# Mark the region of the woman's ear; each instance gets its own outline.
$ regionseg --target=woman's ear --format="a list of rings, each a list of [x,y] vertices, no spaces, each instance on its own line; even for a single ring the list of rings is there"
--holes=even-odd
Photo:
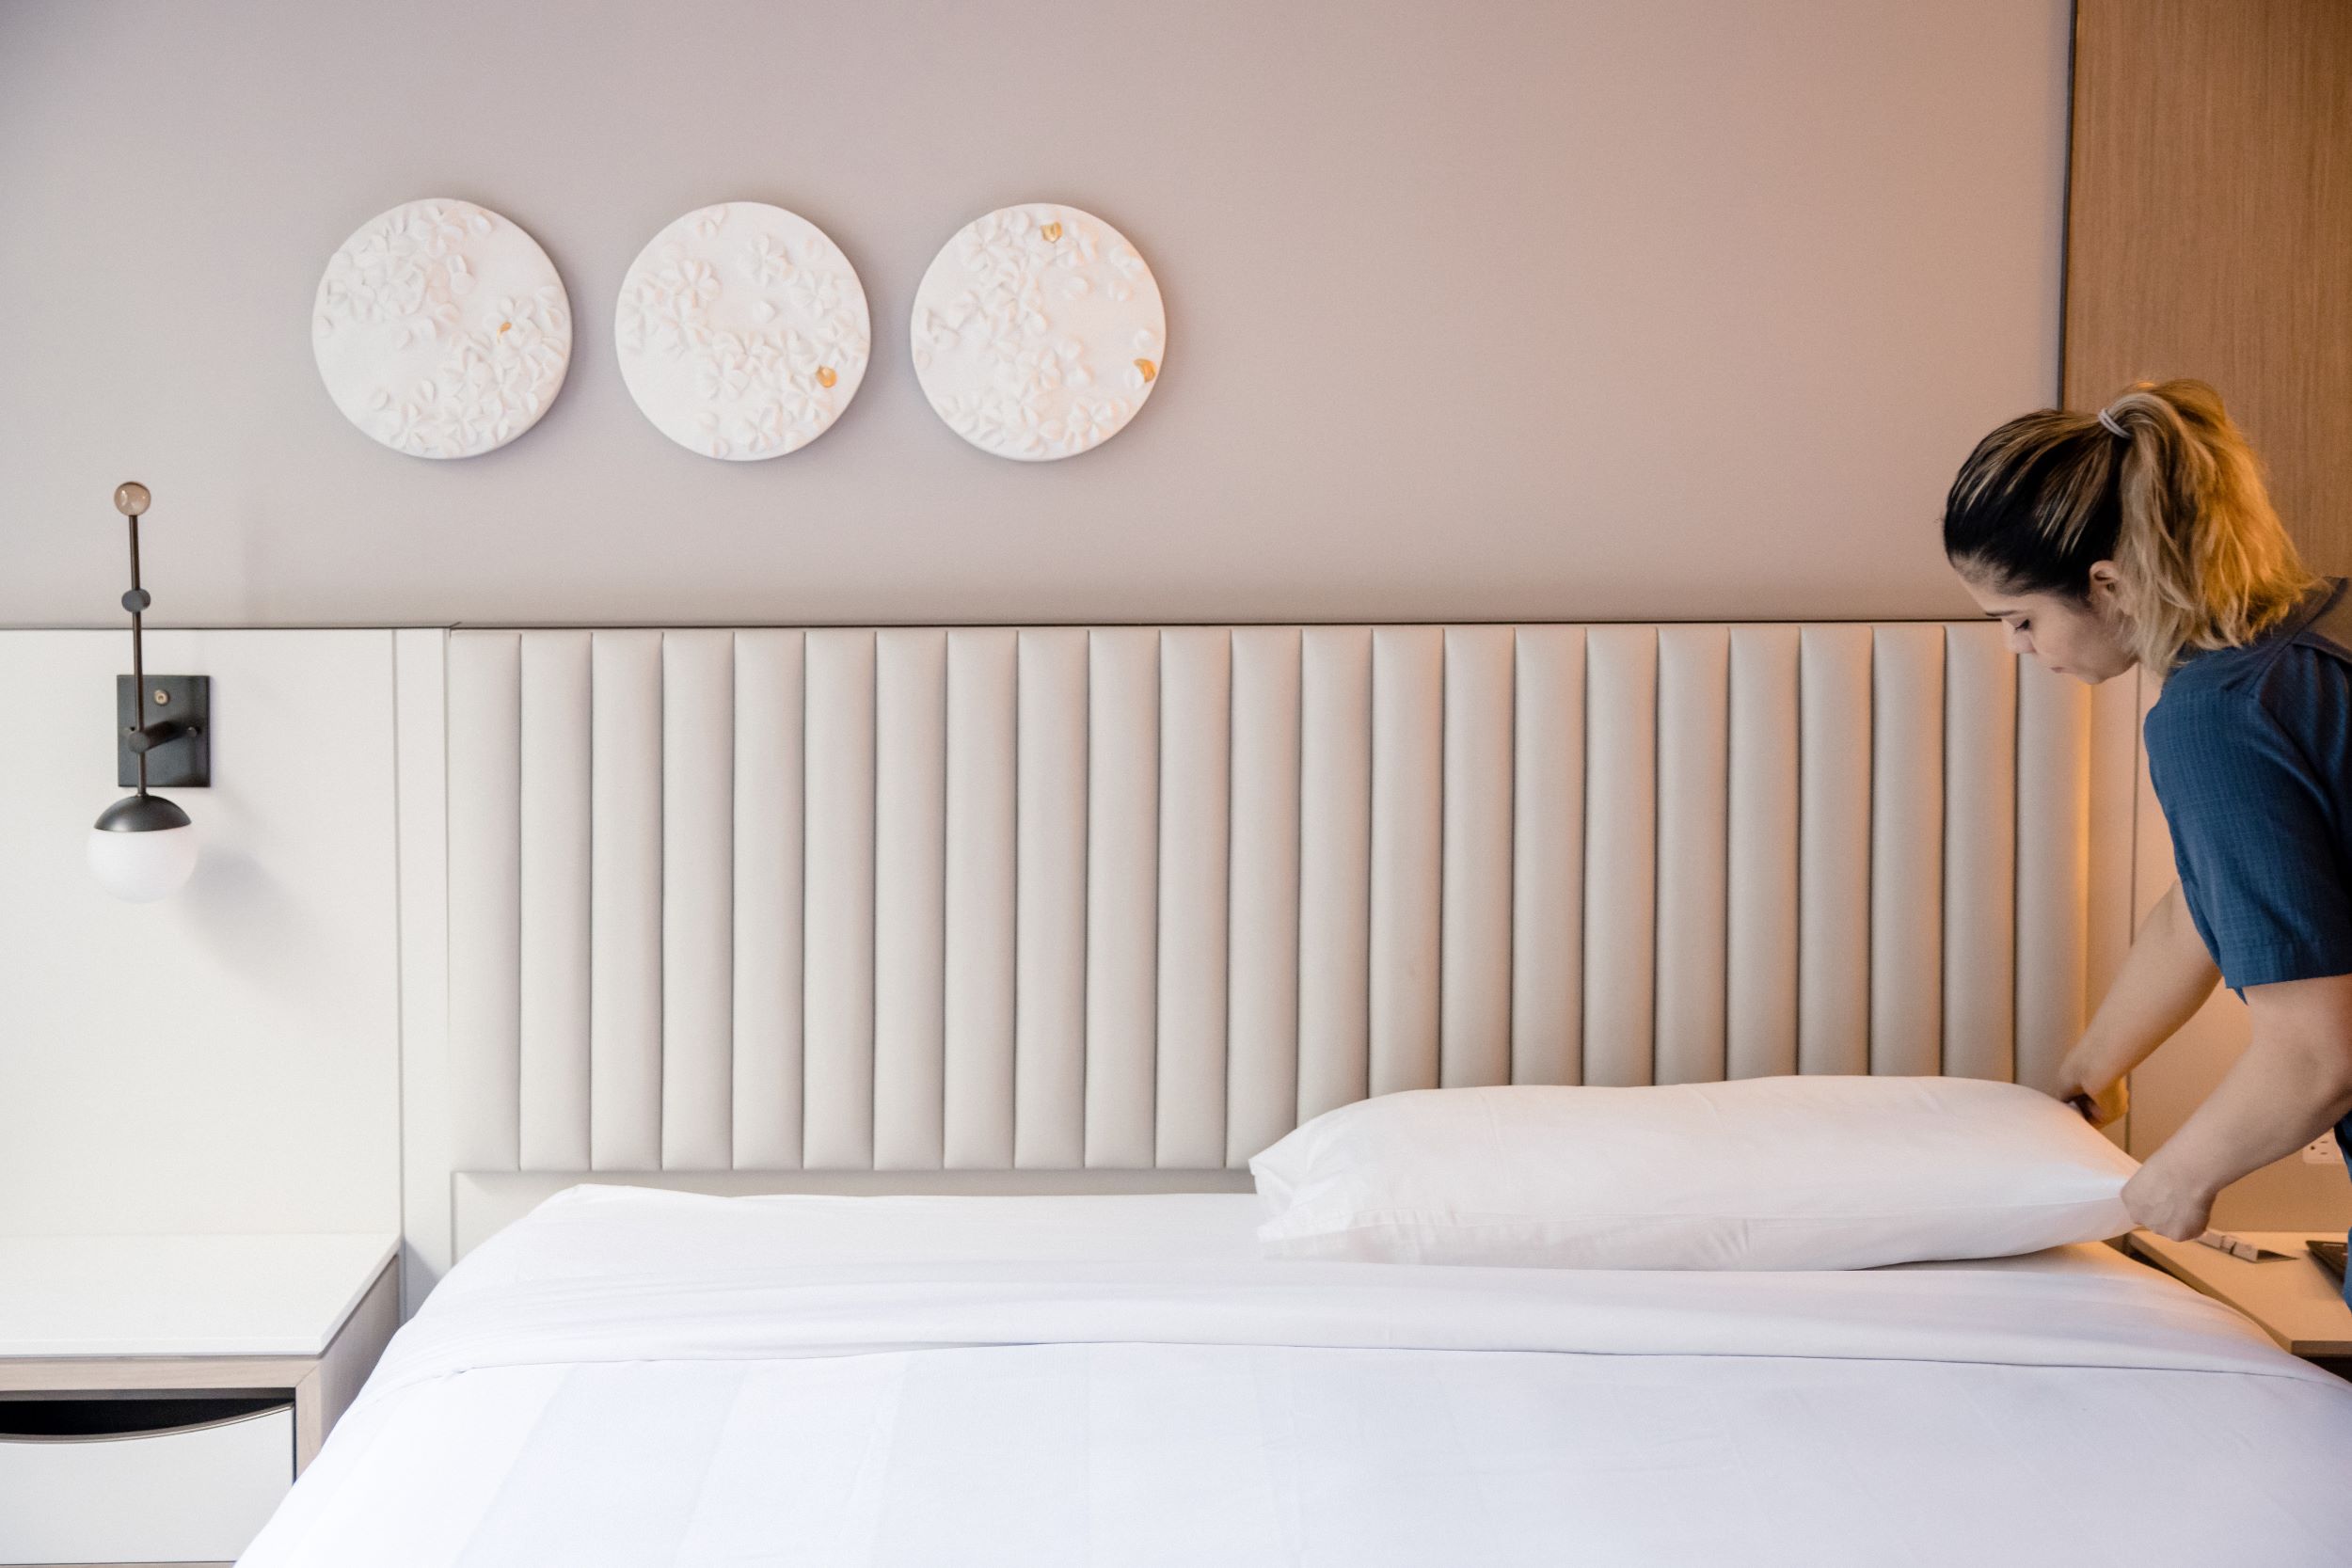
[[[2088,597],[2094,608],[2103,611],[2113,610],[2120,588],[2120,575],[2114,562],[2108,559],[2094,562],[2088,569],[2087,578]]]

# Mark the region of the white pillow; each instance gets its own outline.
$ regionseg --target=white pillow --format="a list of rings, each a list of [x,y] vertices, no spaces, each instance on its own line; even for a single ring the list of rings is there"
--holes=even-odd
[[[1963,1078],[1799,1076],[1656,1087],[1491,1087],[1402,1092],[1347,1105],[1311,1120],[1259,1155],[1250,1165],[1267,1219],[1257,1233],[1269,1256],[1301,1259],[1613,1269],[1820,1270],[2009,1255],[2122,1234],[2131,1227],[2119,1194],[2137,1164],[2061,1102],[2021,1085]]]

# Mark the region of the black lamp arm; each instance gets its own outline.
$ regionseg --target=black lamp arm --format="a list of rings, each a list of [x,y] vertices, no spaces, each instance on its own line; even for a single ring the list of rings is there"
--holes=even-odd
[[[127,728],[124,743],[132,752],[143,759],[146,753],[156,748],[169,743],[186,734],[197,733],[196,726],[175,721],[154,722],[140,728]]]
[[[139,554],[139,517],[146,505],[146,491],[140,485],[135,505],[124,505],[126,486],[118,491],[118,506],[127,517],[131,586],[120,601],[131,615],[135,691],[145,691],[142,614],[152,599],[141,587]],[[152,735],[153,726],[132,729],[127,741],[137,761],[137,795],[146,797],[149,787],[148,751],[168,737]]]
[[[136,785],[138,799],[147,799],[149,788],[208,787],[210,781],[209,678],[201,675],[149,675],[144,661],[143,617],[153,602],[141,581],[140,524],[151,499],[146,485],[128,481],[115,490],[115,507],[126,519],[131,585],[119,601],[131,619],[133,673],[117,684],[117,752],[119,783]],[[171,718],[151,717],[167,711]]]

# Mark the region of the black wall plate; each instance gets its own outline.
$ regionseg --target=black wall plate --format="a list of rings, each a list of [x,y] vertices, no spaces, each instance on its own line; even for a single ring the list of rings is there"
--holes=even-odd
[[[132,675],[121,674],[117,681],[118,713],[117,718],[118,785],[134,788],[138,783],[137,758],[128,742],[132,732],[144,725],[167,722],[183,725],[183,732],[148,752],[148,784],[151,787],[209,787],[210,765],[209,676],[148,674],[143,690],[134,688]]]

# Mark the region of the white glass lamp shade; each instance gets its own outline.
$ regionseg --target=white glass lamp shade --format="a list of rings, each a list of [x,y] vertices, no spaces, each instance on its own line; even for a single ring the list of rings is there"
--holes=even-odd
[[[104,812],[89,833],[87,847],[87,861],[94,877],[112,895],[128,902],[151,902],[167,896],[186,883],[199,859],[198,833],[192,822],[177,805],[157,796],[129,797]]]

